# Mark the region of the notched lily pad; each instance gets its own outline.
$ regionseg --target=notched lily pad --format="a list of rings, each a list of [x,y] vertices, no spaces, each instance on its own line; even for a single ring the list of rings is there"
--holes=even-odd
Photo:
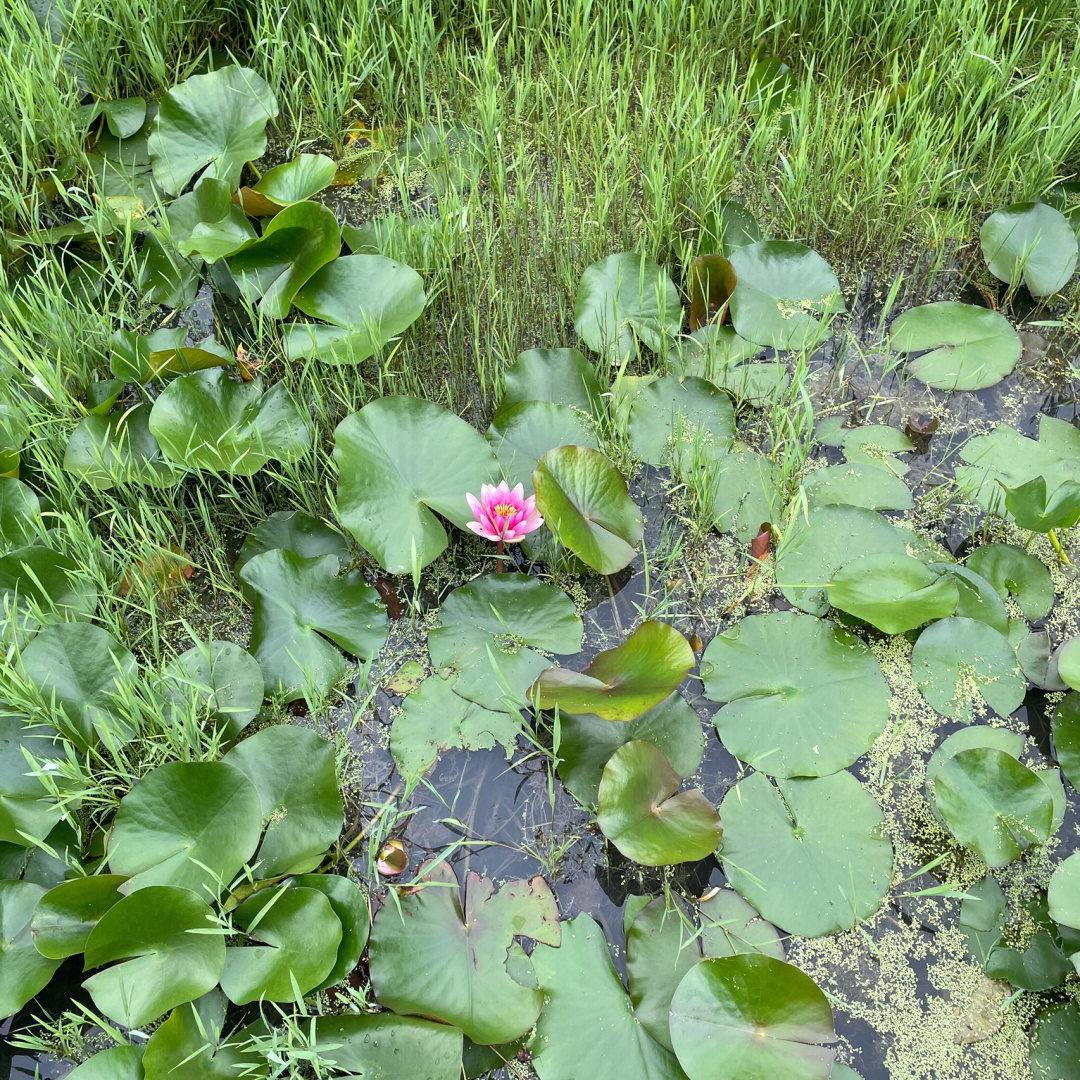
[[[1016,204],[997,211],[985,221],[980,231],[980,240],[984,257],[992,275],[1012,286],[1023,283],[1033,297],[1049,296],[1062,290],[1075,271],[1078,254],[1077,237],[1065,216],[1056,209],[1038,202]]]

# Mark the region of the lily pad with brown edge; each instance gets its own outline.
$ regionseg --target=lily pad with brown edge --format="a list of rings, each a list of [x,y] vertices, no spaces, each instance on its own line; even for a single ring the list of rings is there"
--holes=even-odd
[[[725,312],[728,301],[736,286],[736,274],[730,261],[722,255],[716,253],[699,255],[690,263],[690,298],[689,325],[691,333],[720,317]]]
[[[1007,285],[1016,286],[1023,283],[1033,297],[1049,296],[1062,290],[1075,272],[1078,255],[1077,237],[1069,222],[1059,210],[1039,202],[1026,202],[1008,206],[991,214],[981,226],[980,241],[984,258],[992,274]]]
[[[335,433],[334,459],[338,467],[337,507],[340,521],[384,569],[394,574],[417,572],[440,555],[449,541],[437,514],[463,529],[473,516],[465,497],[467,491],[479,496],[482,484],[495,482],[499,465],[487,441],[466,422],[432,402],[412,397],[392,396],[372,401],[340,422]],[[439,446],[438,460],[432,461],[430,447]]]
[[[921,560],[905,554],[864,555],[843,564],[828,583],[827,596],[832,606],[890,635],[900,634],[954,613],[959,602],[958,586],[951,576],[937,572]]]
[[[657,705],[677,689],[696,662],[694,653],[686,639],[670,625],[654,621],[641,624],[624,642],[612,649],[598,653],[581,673],[564,668],[550,668],[543,672],[533,685],[529,697],[539,709],[553,709],[557,706],[562,713],[591,713],[605,720],[632,720]]]
[[[398,1016],[389,1011],[375,1013],[347,1014],[336,1016],[319,1015],[314,1022],[314,1039],[320,1061],[350,1076],[386,1080],[399,1075],[412,1080],[462,1080],[462,1033],[454,1027],[413,1016]]]
[[[758,772],[736,783],[725,796],[720,808],[725,830],[724,843],[719,855],[730,883],[765,919],[788,933],[814,937],[850,929],[876,912],[890,885],[893,872],[893,853],[879,805],[851,773],[841,772],[818,778],[771,781]]]
[[[533,474],[541,457],[548,451],[560,446],[573,445],[598,449],[598,443],[589,417],[576,409],[547,402],[527,401],[499,413],[487,431],[486,437],[498,459],[502,474],[511,487],[521,482],[526,498],[533,493]]]
[[[576,349],[570,348],[529,349],[518,354],[517,358],[503,373],[503,392],[493,423],[515,406],[532,401],[542,401],[569,407],[587,415],[599,415],[604,409],[601,388],[592,364]]]
[[[337,163],[331,158],[322,154],[301,153],[292,159],[266,171],[255,185],[241,187],[234,197],[246,214],[253,217],[272,217],[288,206],[311,198],[332,184],[337,170]]]
[[[825,995],[808,975],[784,961],[761,955],[740,955],[704,960],[689,971],[676,990],[671,1003],[670,1025],[673,1048],[689,1080],[722,1080],[737,1076],[741,1080],[828,1080],[835,1058],[836,1037],[831,1006]]]
[[[726,703],[712,718],[722,741],[731,754],[762,772],[781,777],[820,777],[847,767],[867,752],[884,729],[889,717],[889,690],[875,657],[857,637],[832,623],[795,612],[778,612],[746,618],[711,641],[702,656],[701,674],[707,698]]]
[[[682,791],[682,779],[656,745],[644,740],[634,740],[618,748],[606,764],[599,786],[597,821],[603,833],[623,855],[643,865],[662,866],[702,860],[716,850],[723,832],[720,818],[715,808],[701,792],[693,788]]]
[[[781,934],[732,888],[723,888],[698,903],[702,950],[705,956],[718,957],[742,954],[763,954],[783,961],[786,955]]]
[[[734,412],[729,396],[711,383],[693,376],[684,377],[664,376],[649,382],[634,396],[629,412],[628,431],[633,451],[642,461],[655,466],[663,465],[687,452],[689,447],[698,445],[708,448],[703,451],[707,456],[724,454],[730,447],[736,431]]]
[[[998,543],[983,544],[974,550],[967,560],[967,567],[989,580],[1003,600],[1013,596],[1027,620],[1037,620],[1048,613],[1054,601],[1054,589],[1048,569],[1039,559],[1015,545]]]
[[[400,1014],[433,1017],[460,1028],[472,1041],[490,1046],[508,1042],[529,1030],[537,1020],[544,1002],[544,991],[535,985],[529,960],[520,950],[513,961],[517,976],[508,971],[508,952],[516,936],[558,947],[562,938],[556,901],[544,879],[508,881],[497,890],[493,882],[470,873],[466,878],[464,902],[459,895],[457,878],[448,863],[436,861],[421,868],[411,891],[381,909],[375,918],[369,941],[369,972],[376,1000]]]
[[[1065,695],[1055,708],[1052,720],[1053,745],[1057,761],[1065,776],[1076,791],[1080,791],[1080,694],[1074,691]]]

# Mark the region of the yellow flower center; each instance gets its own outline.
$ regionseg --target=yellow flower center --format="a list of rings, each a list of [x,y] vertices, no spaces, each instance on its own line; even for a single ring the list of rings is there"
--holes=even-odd
[[[500,503],[495,506],[492,511],[493,515],[500,518],[506,518],[515,513],[517,508],[510,504]]]

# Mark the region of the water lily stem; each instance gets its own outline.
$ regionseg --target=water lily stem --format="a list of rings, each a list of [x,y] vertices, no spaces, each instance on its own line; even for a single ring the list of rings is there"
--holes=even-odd
[[[496,570],[500,575],[503,571],[503,562],[502,558],[504,541],[501,535],[497,542],[497,555]]]
[[[1061,543],[1054,530],[1051,528],[1048,532],[1048,536],[1053,547],[1058,556],[1060,563],[1064,565],[1072,565]]]

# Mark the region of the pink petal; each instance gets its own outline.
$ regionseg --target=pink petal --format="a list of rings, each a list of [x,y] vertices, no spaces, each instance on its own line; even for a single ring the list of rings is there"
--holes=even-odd
[[[470,493],[466,492],[465,497],[471,511],[479,518],[482,511],[482,504],[475,496]]]
[[[520,507],[524,502],[524,489],[522,483],[518,483],[512,491],[512,497],[515,504]]]
[[[496,496],[496,490],[493,486],[486,484],[482,484],[481,489],[481,503],[487,508],[493,504]]]

